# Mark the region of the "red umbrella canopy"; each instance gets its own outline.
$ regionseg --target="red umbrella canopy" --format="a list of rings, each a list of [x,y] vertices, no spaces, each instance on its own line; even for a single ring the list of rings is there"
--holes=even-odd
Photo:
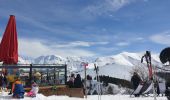
[[[3,61],[3,64],[17,64],[18,60],[18,44],[17,35],[16,24],[15,17],[14,15],[10,15],[10,18],[6,27],[6,29],[3,35],[3,37],[1,41],[0,48],[0,61]]]

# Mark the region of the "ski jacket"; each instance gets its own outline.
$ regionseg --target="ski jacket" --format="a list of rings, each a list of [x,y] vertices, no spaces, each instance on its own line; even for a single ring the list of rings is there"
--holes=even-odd
[[[20,97],[24,96],[24,94],[25,92],[22,84],[21,81],[15,81],[13,84],[12,88],[13,96],[14,97]]]

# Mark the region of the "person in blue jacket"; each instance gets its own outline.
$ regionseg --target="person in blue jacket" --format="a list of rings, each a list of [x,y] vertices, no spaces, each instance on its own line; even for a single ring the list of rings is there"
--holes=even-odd
[[[21,79],[17,77],[15,82],[14,82],[12,87],[13,97],[16,98],[24,98],[24,92],[25,94],[24,88],[21,81],[19,80]]]

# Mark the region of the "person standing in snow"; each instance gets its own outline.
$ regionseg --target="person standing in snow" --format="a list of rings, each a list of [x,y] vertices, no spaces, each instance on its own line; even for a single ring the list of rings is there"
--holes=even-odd
[[[71,74],[71,77],[70,77],[68,82],[67,83],[69,87],[69,88],[73,88],[74,86],[75,75],[73,74]]]
[[[82,88],[83,86],[83,85],[80,74],[77,74],[77,76],[74,81],[74,87],[77,88]]]
[[[0,78],[0,86],[2,92],[3,84],[3,77],[1,73]]]
[[[6,88],[7,84],[7,80],[5,75],[3,75],[2,84],[2,89],[6,91],[7,91],[7,86]]]
[[[12,93],[12,86],[15,81],[15,75],[9,75],[6,77],[8,82],[9,82],[8,87],[8,89],[11,89],[9,94],[8,92],[8,96],[9,95],[13,94]]]

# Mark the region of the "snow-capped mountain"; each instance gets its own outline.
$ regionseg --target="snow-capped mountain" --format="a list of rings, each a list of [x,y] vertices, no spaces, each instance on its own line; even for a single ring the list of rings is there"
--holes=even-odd
[[[30,64],[35,60],[33,59],[28,57],[20,56],[18,58],[18,64]]]
[[[32,63],[37,64],[65,64],[66,63],[66,59],[60,56],[56,55],[48,55],[46,56],[41,56],[35,59],[34,60]]]
[[[115,55],[103,57],[94,58],[88,57],[67,57],[65,58],[60,56],[54,55],[41,56],[35,59],[29,60],[30,59],[25,59],[21,57],[19,57],[19,63],[23,64],[27,64],[31,63],[36,64],[67,64],[68,72],[73,72],[82,74],[83,77],[84,71],[83,73],[84,68],[81,63],[84,62],[88,62],[87,70],[87,74],[89,74],[93,76],[95,76],[94,68],[94,64],[97,64],[95,65],[99,66],[99,74],[102,75],[108,75],[114,77],[126,79],[130,79],[130,71],[136,66],[143,66],[142,62],[141,64],[141,59],[144,54],[144,52],[136,53],[122,52],[122,53]],[[161,66],[161,65],[158,54],[152,54],[152,64],[159,66]],[[145,60],[144,62],[146,63]]]
[[[124,79],[128,79],[129,80],[131,76],[130,73],[134,67],[138,67],[137,66],[141,67],[145,67],[147,70],[146,63],[145,59],[144,62],[145,64],[141,63],[141,59],[144,54],[144,53],[140,52],[142,53],[133,53],[123,52],[121,53],[116,55],[104,57],[100,57],[96,59],[94,63],[95,63],[99,66],[100,70],[99,74],[100,73],[102,75],[106,75],[110,76]],[[161,63],[160,63],[158,54],[152,54],[152,64],[157,66],[161,66]],[[87,73],[94,76],[95,74],[93,69],[89,69]]]
[[[133,53],[123,52],[121,53],[116,55],[104,57],[100,57],[96,59],[96,62],[101,66],[112,64],[115,64],[129,66],[134,66],[141,62],[141,59],[144,54],[145,53]],[[152,63],[154,64],[158,64],[160,63],[159,56],[156,54],[152,54]]]

